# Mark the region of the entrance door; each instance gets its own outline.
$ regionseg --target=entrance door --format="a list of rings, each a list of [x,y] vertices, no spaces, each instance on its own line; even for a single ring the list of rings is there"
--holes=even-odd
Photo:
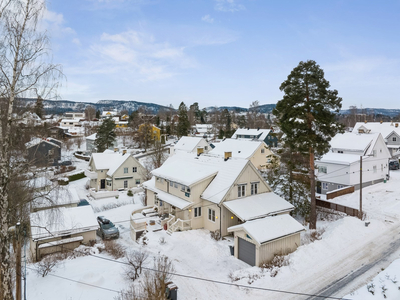
[[[252,266],[255,266],[255,259],[256,253],[255,244],[253,244],[239,237],[238,240],[238,258]]]
[[[321,182],[319,181],[317,181],[317,193],[320,194],[321,194]]]
[[[105,179],[101,179],[100,189],[101,187],[101,189],[105,189]]]

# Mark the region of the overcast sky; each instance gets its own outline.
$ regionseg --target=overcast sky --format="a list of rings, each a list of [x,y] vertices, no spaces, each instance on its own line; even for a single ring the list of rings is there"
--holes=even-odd
[[[200,107],[213,106],[235,106],[248,107],[251,102],[257,100],[262,104],[275,103],[283,97],[279,87],[293,68],[302,60],[315,60],[325,72],[325,77],[343,99],[343,109],[353,105],[367,107],[400,108],[399,94],[400,86],[400,1],[344,0],[340,1],[250,0],[51,0],[44,18],[52,40],[53,62],[62,64],[67,80],[60,92],[63,100],[95,102],[102,99],[131,100],[177,106],[182,100],[188,105],[198,101]]]

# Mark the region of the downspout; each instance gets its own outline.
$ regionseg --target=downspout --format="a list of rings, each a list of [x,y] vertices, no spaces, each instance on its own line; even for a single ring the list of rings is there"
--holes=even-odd
[[[220,208],[220,241],[222,238],[222,213],[221,206],[220,205],[216,205]]]

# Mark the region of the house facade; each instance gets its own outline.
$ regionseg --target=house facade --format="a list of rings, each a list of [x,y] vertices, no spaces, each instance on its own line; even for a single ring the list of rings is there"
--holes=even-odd
[[[211,147],[207,141],[207,140],[201,137],[194,137],[182,136],[179,140],[170,150],[170,155],[174,155],[174,154],[179,152],[190,153],[198,153],[198,151],[202,153],[208,153],[211,149]]]
[[[89,168],[85,170],[85,174],[90,180],[90,187],[98,191],[102,190],[107,191],[114,191],[120,189],[129,189],[143,183],[144,170],[142,165],[132,156],[126,153],[92,153],[89,163]]]
[[[263,179],[255,167],[249,160],[229,157],[212,156],[205,154],[198,155],[187,153],[180,153],[171,157],[159,168],[153,171],[153,178],[143,184],[146,191],[146,205],[155,207],[159,214],[167,216],[165,227],[171,235],[176,230],[182,230],[203,228],[213,232],[220,232],[221,236],[230,235],[234,232],[230,228],[246,222],[278,215],[288,214],[294,207],[289,203],[275,194]],[[254,251],[258,251],[255,247]]]
[[[226,139],[221,142],[213,144],[215,147],[208,153],[211,155],[215,155],[223,157],[225,153],[230,152],[233,158],[241,158],[245,159],[250,160],[253,164],[258,170],[263,171],[267,169],[274,155],[267,145],[263,141],[244,139]]]
[[[161,133],[161,132],[160,128],[159,128],[153,124],[148,124],[144,123],[140,125],[139,126],[138,131],[140,134],[144,134],[146,130],[148,131],[148,135],[150,138],[150,140],[156,141],[160,141]]]
[[[61,142],[52,138],[44,139],[36,138],[25,144],[26,150],[26,157],[29,162],[38,167],[49,166],[57,165],[59,160],[61,159]]]
[[[269,147],[277,147],[278,143],[278,139],[274,133],[272,129],[257,129],[244,128],[240,129],[237,129],[231,138],[234,139],[246,139],[257,140],[265,142]]]
[[[352,133],[356,134],[375,133],[381,133],[392,157],[400,157],[400,128],[398,122],[357,122],[353,128]]]
[[[331,141],[331,150],[320,159],[316,161],[317,170],[317,193],[325,194],[332,191],[346,187],[354,186],[356,190],[360,188],[360,157],[362,157],[362,187],[385,181],[389,173],[388,163],[391,156],[383,138],[380,133],[369,133],[361,134],[345,133],[336,135]]]

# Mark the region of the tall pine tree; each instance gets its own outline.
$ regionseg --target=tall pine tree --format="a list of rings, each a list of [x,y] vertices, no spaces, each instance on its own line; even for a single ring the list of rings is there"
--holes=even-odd
[[[113,119],[111,117],[104,119],[104,120],[100,126],[97,133],[95,143],[97,150],[97,152],[103,152],[107,149],[113,145],[116,139],[115,127],[115,123]]]
[[[188,111],[187,106],[183,103],[185,102],[181,102],[178,109],[178,114],[179,118],[177,126],[177,134],[179,137],[183,136],[187,136],[188,132],[190,128],[190,125],[188,117]]]
[[[298,66],[294,68],[288,76],[287,80],[281,84],[280,90],[284,92],[284,97],[277,104],[273,112],[276,117],[280,127],[285,136],[284,140],[290,148],[297,152],[301,153],[307,157],[309,161],[309,170],[311,199],[310,220],[310,229],[316,229],[316,209],[314,163],[315,156],[321,156],[329,150],[331,138],[342,130],[342,125],[335,121],[335,112],[340,112],[342,99],[338,95],[337,90],[329,90],[330,84],[324,77],[324,72],[315,61],[310,60],[305,62],[300,62]]]

